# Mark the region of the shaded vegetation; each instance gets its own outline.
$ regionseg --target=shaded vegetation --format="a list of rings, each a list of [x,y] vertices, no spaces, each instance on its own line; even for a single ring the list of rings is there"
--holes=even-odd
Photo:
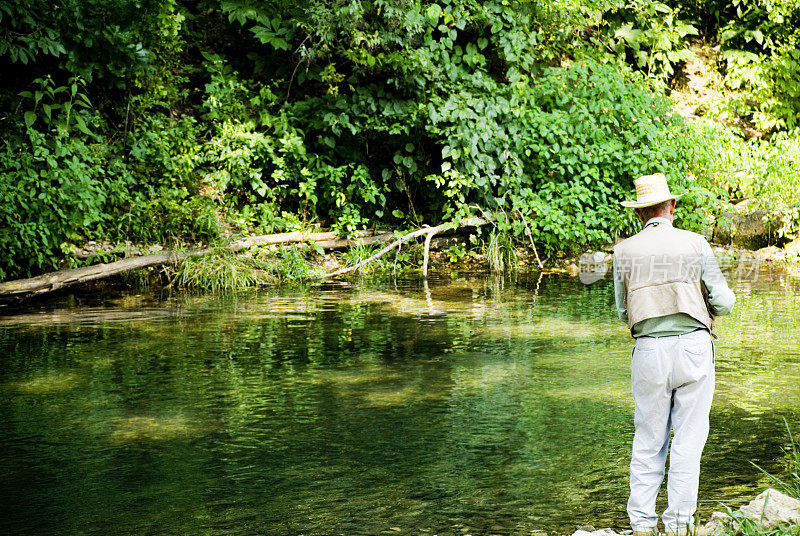
[[[662,169],[677,190],[691,188],[676,217],[683,226],[705,232],[728,202],[745,197],[780,211],[795,224],[786,234],[793,238],[800,217],[792,207],[800,178],[792,163],[799,151],[796,46],[800,3],[753,0],[667,3],[556,0],[548,3],[459,0],[321,0],[242,2],[230,0],[179,1],[0,0],[0,128],[0,278],[21,277],[80,262],[68,254],[86,240],[172,244],[221,242],[240,235],[325,227],[346,236],[368,227],[403,228],[452,220],[473,213],[491,213],[498,232],[520,247],[528,242],[527,230],[544,255],[605,243],[636,229],[632,215],[619,209],[616,202],[630,195],[632,178]],[[710,107],[703,122],[688,122],[673,113],[668,95],[678,83],[696,37],[718,45],[723,97]],[[759,130],[763,139],[746,141],[738,130],[716,124],[713,119],[743,122]]]

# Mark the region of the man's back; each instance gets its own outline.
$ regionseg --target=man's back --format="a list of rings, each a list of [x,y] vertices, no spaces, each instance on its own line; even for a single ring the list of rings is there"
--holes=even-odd
[[[615,288],[620,318],[627,322],[634,336],[677,334],[703,328],[711,329],[713,325],[713,314],[728,314],[732,308],[735,298],[727,286],[708,243],[702,235],[675,228],[665,218],[652,218],[641,232],[616,245],[614,258]]]

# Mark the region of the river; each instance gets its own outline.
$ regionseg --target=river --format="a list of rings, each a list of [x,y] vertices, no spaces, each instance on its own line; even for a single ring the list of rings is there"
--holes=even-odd
[[[513,276],[449,275],[431,279],[378,279],[266,290],[229,296],[135,292],[101,296],[64,296],[0,311],[0,530],[4,534],[164,534],[365,535],[369,534],[474,535],[570,534],[578,524],[626,528],[625,506],[632,423],[629,366],[632,341],[613,310],[613,287],[607,279],[585,286],[577,278],[532,273]],[[734,313],[717,326],[717,391],[711,416],[711,434],[703,458],[700,511],[705,517],[723,502],[734,507],[753,497],[767,482],[751,461],[770,471],[781,471],[789,439],[784,422],[800,433],[800,279],[777,269],[732,284],[738,300]]]

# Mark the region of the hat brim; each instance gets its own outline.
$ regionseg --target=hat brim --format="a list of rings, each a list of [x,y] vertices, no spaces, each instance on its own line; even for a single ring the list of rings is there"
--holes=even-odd
[[[619,202],[623,207],[630,208],[643,208],[651,206],[656,205],[665,201],[670,200],[676,200],[686,194],[673,194],[658,198],[644,202],[626,201]]]

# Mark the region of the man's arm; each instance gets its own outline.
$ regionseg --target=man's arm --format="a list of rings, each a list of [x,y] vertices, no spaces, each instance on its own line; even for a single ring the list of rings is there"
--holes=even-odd
[[[627,311],[625,300],[626,293],[625,288],[617,263],[617,256],[614,254],[613,261],[613,274],[615,297],[615,302],[618,313],[618,317],[626,324],[628,320]]]
[[[736,299],[734,294],[730,289],[725,278],[720,269],[716,258],[708,242],[704,240],[701,253],[701,278],[708,291],[708,302],[712,312],[718,316],[726,315],[730,314],[733,309]]]

